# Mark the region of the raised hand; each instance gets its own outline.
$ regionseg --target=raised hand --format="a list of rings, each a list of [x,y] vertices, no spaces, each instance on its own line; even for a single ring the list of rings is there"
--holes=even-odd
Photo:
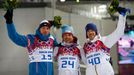
[[[118,7],[118,10],[119,14],[123,15],[124,16],[131,12],[131,10],[127,8],[122,7]]]
[[[5,20],[6,18],[6,23],[9,24],[10,24],[14,21],[12,21],[13,17],[13,9],[10,9],[9,11],[8,9],[4,16]]]

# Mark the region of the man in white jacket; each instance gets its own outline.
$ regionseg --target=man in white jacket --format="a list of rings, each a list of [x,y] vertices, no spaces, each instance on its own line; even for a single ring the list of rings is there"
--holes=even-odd
[[[119,18],[119,19],[116,30],[114,32],[107,36],[100,37],[99,33],[98,33],[96,25],[92,23],[88,23],[85,28],[86,32],[86,35],[87,41],[84,45],[84,47],[83,47],[86,59],[86,68],[87,66],[86,71],[86,75],[114,75],[114,72],[112,67],[110,63],[109,64],[110,54],[110,49],[118,40],[124,33],[125,26],[126,20],[126,14],[128,10],[129,9],[123,8],[118,12],[120,13]]]

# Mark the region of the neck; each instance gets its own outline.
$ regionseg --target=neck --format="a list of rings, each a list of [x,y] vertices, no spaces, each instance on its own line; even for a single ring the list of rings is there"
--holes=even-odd
[[[70,46],[74,44],[75,43],[68,43],[63,41],[62,44],[62,45],[66,46]]]

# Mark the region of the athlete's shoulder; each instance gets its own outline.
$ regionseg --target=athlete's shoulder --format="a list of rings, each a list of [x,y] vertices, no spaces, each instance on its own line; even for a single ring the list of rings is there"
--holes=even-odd
[[[32,39],[33,39],[37,36],[33,34],[29,34],[28,33],[27,38]]]
[[[49,38],[50,38],[54,40],[56,39],[54,36],[50,34]]]

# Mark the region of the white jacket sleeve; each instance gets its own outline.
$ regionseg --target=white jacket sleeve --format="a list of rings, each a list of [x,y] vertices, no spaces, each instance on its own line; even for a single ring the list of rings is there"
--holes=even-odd
[[[84,64],[86,64],[86,59],[84,51],[80,45],[78,46],[76,47],[78,47],[80,51],[81,59]]]
[[[54,56],[55,58],[58,52],[58,47],[55,47],[54,50],[54,54],[53,54]]]
[[[119,39],[124,33],[125,26],[126,22],[126,16],[119,15],[119,18],[116,30],[109,35],[102,37],[101,40],[108,48],[111,48]]]

